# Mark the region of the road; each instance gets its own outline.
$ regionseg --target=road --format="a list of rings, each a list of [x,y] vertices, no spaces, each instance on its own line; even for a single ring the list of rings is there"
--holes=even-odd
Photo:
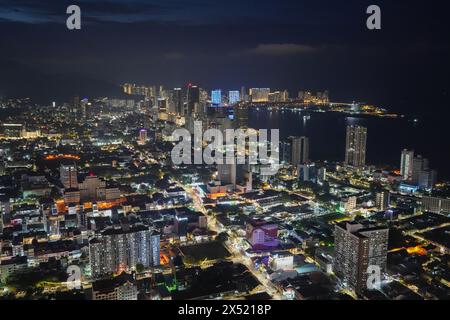
[[[238,250],[230,241],[226,241],[225,246],[232,256],[231,260],[235,263],[240,263],[247,267],[254,277],[265,287],[266,291],[272,298],[272,299],[279,300],[283,299],[283,297],[279,292],[273,283],[268,279],[265,276],[262,272],[254,268],[253,264],[250,258],[246,256],[243,252]],[[204,207],[201,199],[197,193],[191,187],[183,186],[187,192],[193,200],[194,206],[197,211],[201,212],[205,215],[207,215],[207,211]],[[208,229],[217,233],[218,234],[227,231],[218,225],[216,218],[211,216],[207,216]]]

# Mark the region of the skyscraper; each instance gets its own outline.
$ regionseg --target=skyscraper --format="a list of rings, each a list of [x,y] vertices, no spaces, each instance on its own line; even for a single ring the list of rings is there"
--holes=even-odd
[[[218,164],[218,179],[221,183],[223,185],[233,185],[234,188],[236,186],[237,168],[236,164],[229,164],[223,163],[225,164]]]
[[[428,189],[432,188],[435,184],[437,179],[437,171],[429,169],[429,159],[424,158],[420,155],[415,156],[414,151],[403,149],[401,156],[401,174],[404,181],[407,181],[424,189]]]
[[[169,108],[168,107],[168,100],[165,98],[158,98],[157,103],[158,111],[162,113],[163,113],[167,112]]]
[[[327,181],[327,171],[326,167],[322,167],[318,169],[318,176],[317,178],[318,182],[322,183],[326,181]]]
[[[87,108],[89,103],[88,99],[82,99],[80,103],[80,109],[81,117],[83,121],[86,121],[87,117]]]
[[[249,164],[240,164],[236,166],[236,182],[241,188],[239,189],[245,189],[246,193],[252,190],[253,186],[253,177],[251,167]]]
[[[354,222],[342,222],[335,225],[335,247],[333,271],[346,285],[352,288],[357,292],[360,292],[367,288],[367,281],[369,274],[369,266],[379,268],[382,276],[386,269],[389,229],[382,227],[365,228],[362,224]]]
[[[418,182],[418,186],[423,189],[430,189],[434,187],[437,181],[437,171],[435,170],[425,169],[427,170],[422,170],[419,175]]]
[[[141,129],[139,132],[139,139],[138,143],[141,145],[144,145],[146,143],[147,139],[147,130],[145,129]]]
[[[91,298],[93,300],[138,300],[138,291],[137,282],[134,274],[121,273],[123,274],[113,278],[97,280],[92,283]]]
[[[60,180],[63,185],[65,189],[69,189],[73,188],[77,189],[78,187],[77,174],[77,170],[76,166],[73,162],[72,164],[61,164],[60,167]]]
[[[295,166],[301,165],[305,164],[309,162],[309,139],[306,137],[293,137],[292,140],[292,164]]]
[[[172,93],[172,101],[174,105],[174,107],[175,113],[181,116],[183,115],[183,100],[182,89],[180,88],[174,88],[173,92]]]
[[[423,171],[428,171],[429,169],[429,163],[428,159],[424,158],[420,155],[414,156],[413,163],[412,182],[417,185],[419,182],[420,176]]]
[[[283,141],[280,142],[279,152],[280,162],[284,164],[290,164],[292,161],[292,143]]]
[[[240,100],[240,95],[239,91],[229,91],[228,101],[230,105],[232,105],[238,103]]]
[[[140,264],[146,268],[160,265],[159,246],[159,234],[151,230],[146,226],[139,224],[131,225],[125,224],[120,226],[109,227],[102,231],[100,235],[96,238],[91,240],[89,244],[89,254],[92,277],[97,278],[112,273],[116,274],[125,271],[136,270],[136,266]]]
[[[251,101],[254,102],[268,102],[269,100],[270,88],[251,88],[250,91]]]
[[[179,236],[185,236],[187,235],[188,221],[188,217],[186,216],[176,214],[174,217],[174,232]]]
[[[411,181],[413,177],[413,167],[414,155],[414,151],[410,150],[404,149],[401,154],[401,175],[404,181]]]
[[[347,126],[346,140],[345,161],[346,165],[351,165],[356,167],[360,167],[365,166],[366,158],[367,128],[360,126],[349,125],[351,126]]]
[[[222,103],[222,93],[220,89],[216,89],[211,92],[211,102],[213,106],[220,106]]]
[[[318,172],[316,167],[314,163],[310,163],[308,164],[304,164],[298,165],[298,177],[300,181],[305,182],[309,181],[312,182],[316,183],[318,177],[317,172]]]
[[[198,86],[195,86],[191,84],[188,84],[187,88],[186,97],[186,107],[184,113],[185,117],[187,115],[191,115],[195,109],[195,104],[201,103],[200,102],[200,90]]]
[[[241,87],[240,96],[240,100],[244,102],[247,102],[247,97],[246,90],[244,86]]]
[[[390,206],[390,192],[387,190],[382,190],[384,191],[377,192],[376,195],[376,206],[379,211],[383,211],[389,208]]]
[[[75,96],[74,98],[73,96],[73,102],[71,106],[70,107],[70,113],[74,115],[75,114],[80,111],[80,105],[81,101],[79,96]]]

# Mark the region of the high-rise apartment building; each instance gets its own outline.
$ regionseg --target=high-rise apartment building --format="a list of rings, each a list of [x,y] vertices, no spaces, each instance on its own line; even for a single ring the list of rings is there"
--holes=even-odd
[[[185,236],[187,235],[188,223],[188,217],[183,215],[178,215],[177,213],[174,217],[174,232],[179,236]]]
[[[231,105],[238,103],[240,100],[240,92],[238,91],[229,91],[228,98],[228,103]]]
[[[376,207],[379,211],[383,211],[389,208],[390,206],[390,192],[387,190],[382,190],[384,191],[377,192],[376,195]]]
[[[360,126],[355,125],[347,126],[346,139],[345,160],[345,164],[357,167],[361,167],[365,166],[366,158],[367,128]]]
[[[200,103],[200,88],[197,86],[190,84],[188,84],[186,94],[186,103],[184,112],[184,116],[188,115],[189,116],[193,113],[195,109],[195,105]]]
[[[222,105],[222,91],[220,89],[216,89],[211,92],[211,102],[213,106],[218,106]]]
[[[218,179],[221,183],[223,185],[231,185],[236,186],[237,170],[237,166],[234,162],[234,164],[229,164],[226,163],[222,164],[218,164]]]
[[[183,98],[182,89],[180,88],[174,88],[172,92],[172,102],[174,106],[174,110],[176,114],[181,115],[179,116],[183,115]]]
[[[240,92],[240,100],[244,102],[247,102],[247,94],[246,90],[244,86],[242,86]]]
[[[60,167],[60,180],[63,185],[65,189],[73,189],[71,188],[77,189],[78,187],[77,174],[77,169],[76,165],[73,163],[71,164],[61,164]]]
[[[419,175],[418,184],[419,187],[423,189],[430,189],[434,187],[437,181],[437,171],[428,169],[426,170],[422,170]]]
[[[116,274],[125,271],[135,271],[137,265],[141,265],[145,268],[160,265],[160,235],[142,224],[128,225],[130,224],[123,224],[125,225],[109,227],[102,231],[99,236],[91,240],[89,244],[89,253],[92,276],[96,278],[109,274]]]
[[[309,139],[306,137],[293,137],[292,140],[292,164],[295,166],[306,164],[309,162]]]
[[[436,184],[437,178],[437,171],[429,169],[429,159],[424,158],[420,155],[415,156],[414,151],[406,150],[406,149],[402,151],[401,158],[401,174],[404,181],[407,181],[424,189],[428,189],[432,188]]]
[[[421,172],[424,171],[429,170],[429,163],[428,159],[424,158],[420,155],[414,156],[413,163],[412,182],[418,185]]]
[[[335,225],[335,247],[333,271],[348,287],[353,288],[357,293],[367,289],[367,282],[370,270],[379,267],[381,280],[386,268],[389,229],[384,227],[366,227],[359,223],[353,222],[342,222]]]
[[[270,88],[251,88],[250,91],[251,101],[254,102],[268,102],[269,100]]]
[[[145,145],[147,141],[148,135],[147,131],[146,129],[142,129],[139,131],[138,144],[143,145]]]
[[[401,154],[401,175],[404,181],[411,181],[413,178],[413,167],[414,155],[414,151],[410,150],[404,149]]]

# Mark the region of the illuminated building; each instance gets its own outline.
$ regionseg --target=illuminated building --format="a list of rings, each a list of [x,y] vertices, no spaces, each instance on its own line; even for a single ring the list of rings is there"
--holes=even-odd
[[[288,164],[292,163],[292,144],[293,143],[289,142],[280,141],[279,152],[279,154],[280,162],[284,164]]]
[[[0,210],[0,235],[4,234],[3,233],[4,223],[3,218],[4,220],[3,216],[3,212],[4,211]]]
[[[79,189],[71,188],[64,190],[64,200],[65,204],[76,204],[80,203],[81,199],[81,197]]]
[[[326,171],[327,173],[327,171],[325,167],[322,167],[318,169],[318,182],[322,183],[326,181],[327,181]]]
[[[184,115],[191,115],[195,109],[195,105],[199,103],[200,103],[200,90],[198,86],[195,86],[191,84],[188,84],[187,88],[186,97],[186,104],[185,108]]]
[[[176,214],[174,218],[174,232],[179,236],[186,236],[187,234],[188,221],[188,217]]]
[[[63,185],[65,189],[74,189],[78,188],[77,173],[77,169],[75,164],[61,164],[60,169],[60,180]]]
[[[262,220],[253,221],[253,220],[247,223],[246,230],[246,237],[247,239],[255,250],[274,248],[278,246],[278,226],[275,224],[270,224]]]
[[[247,106],[243,106],[235,105],[233,109],[234,117],[234,127],[238,129],[247,129],[248,127],[249,114],[249,110]]]
[[[80,109],[81,117],[83,120],[84,122],[87,118],[87,111],[88,103],[89,105],[88,99],[82,99],[80,103]]]
[[[147,227],[141,224],[130,225],[125,223],[125,225],[109,227],[103,230],[98,237],[91,240],[89,244],[89,254],[92,277],[97,278],[107,274],[116,274],[125,271],[131,271],[136,270],[136,265],[141,265],[145,268],[160,265],[159,251],[160,243],[160,235],[154,232]]]
[[[200,216],[199,217],[198,224],[199,228],[203,229],[207,229],[208,225],[207,226],[208,219],[207,221],[207,216],[202,215]]]
[[[308,163],[309,161],[309,139],[306,137],[293,137],[292,140],[292,165],[296,166]]]
[[[327,91],[322,92],[318,92],[316,96],[314,96],[311,92],[307,91],[300,91],[298,94],[298,99],[302,102],[306,104],[314,104],[319,105],[328,104],[329,102],[329,92]]]
[[[420,188],[425,189],[432,189],[436,183],[437,181],[437,173],[435,170],[431,170],[427,169],[429,170],[424,170],[420,171],[418,184]]]
[[[13,275],[16,275],[21,273],[25,273],[29,268],[27,258],[26,256],[16,256],[6,260],[0,260],[0,283],[3,283],[2,284],[7,282],[9,277]]]
[[[2,134],[4,137],[11,138],[21,138],[24,131],[24,125],[20,124],[7,123],[3,123],[2,126]]]
[[[376,195],[376,207],[379,211],[383,211],[389,208],[390,206],[390,192],[386,190],[382,190],[384,191],[377,192]]]
[[[305,182],[312,182],[316,183],[317,181],[317,169],[315,165],[316,164],[302,164],[298,166],[298,177],[300,181]]]
[[[349,125],[351,126],[347,126],[346,140],[345,159],[345,164],[357,167],[361,167],[365,166],[366,158],[367,128],[360,126]]]
[[[86,201],[97,200],[103,198],[104,194],[104,190],[106,189],[106,183],[102,180],[96,176],[91,174],[85,177],[85,178],[79,185],[81,201]]]
[[[233,191],[233,190],[232,186],[228,185],[223,185],[218,181],[212,181],[214,182],[210,182],[207,186],[207,191],[206,196],[211,199],[217,199],[217,198],[226,196],[227,192],[229,192]]]
[[[138,143],[141,145],[144,145],[146,143],[147,139],[147,130],[145,129],[141,129],[139,132],[139,139]]]
[[[217,165],[218,169],[218,179],[221,183],[223,185],[232,185],[234,189],[236,185],[237,172],[237,168],[236,164],[229,164],[223,163],[225,164],[219,164]]]
[[[247,192],[252,191],[253,187],[253,175],[251,169],[251,167],[247,164],[243,165],[240,164],[236,166],[236,182],[237,180],[236,187],[237,191],[243,192]]]
[[[335,247],[333,271],[348,287],[353,288],[356,292],[360,292],[367,288],[368,271],[369,266],[374,266],[379,267],[381,272],[381,278],[386,271],[389,228],[382,227],[366,228],[361,224],[354,222],[342,222],[335,225]]]
[[[287,102],[289,99],[289,94],[287,90],[283,90],[285,91],[279,91],[273,92],[269,94],[269,101],[272,102]]]
[[[429,169],[429,163],[428,159],[424,158],[420,155],[417,155],[413,160],[412,183],[422,189],[429,189],[433,188],[436,183],[437,179],[437,171]]]
[[[164,98],[158,98],[157,102],[158,110],[161,113],[165,113],[167,112],[169,108],[168,107],[168,100]]]
[[[404,193],[408,193],[411,194],[417,192],[419,188],[417,187],[419,186],[403,183],[402,182],[399,186],[399,191]]]
[[[125,93],[129,95],[131,95],[133,92],[133,85],[131,84],[125,83],[127,84],[125,84],[121,87],[123,87],[124,94]]]
[[[440,214],[449,214],[450,212],[450,199],[435,197],[427,196],[423,196],[421,200],[422,208],[423,211],[435,213]]]
[[[213,106],[220,106],[222,103],[222,94],[220,89],[216,89],[218,90],[213,90],[211,93],[211,102]]]
[[[174,88],[172,95],[172,102],[174,105],[174,107],[175,113],[181,116],[184,115],[183,104],[183,98],[182,89],[180,88]]]
[[[241,87],[240,96],[240,100],[244,102],[247,102],[247,95],[246,90],[244,86]]]
[[[352,197],[344,198],[341,201],[341,210],[343,210],[345,212],[350,212],[356,209],[357,205],[357,198],[354,196],[350,196]]]
[[[270,265],[271,263],[271,268],[276,271],[281,270],[287,271],[295,269],[294,268],[294,257],[293,255],[288,253],[284,253],[284,254],[280,253],[275,255],[271,258]]]
[[[233,128],[233,124],[231,119],[229,117],[225,116],[217,116],[210,122],[210,126],[219,130],[225,135],[227,129],[231,129]]]
[[[104,200],[114,200],[120,198],[120,190],[116,187],[107,187],[106,182],[93,174],[89,174],[91,175],[86,176],[82,182],[78,184],[78,188],[80,192],[80,199],[82,202]]]
[[[130,275],[125,273],[118,276],[111,279],[106,279],[94,281],[92,284],[92,300],[138,300],[138,290],[136,282],[134,275]]]
[[[80,98],[79,96],[75,96],[74,98],[73,96],[73,102],[71,106],[71,113],[74,114],[75,114],[80,111],[80,102],[81,104]]]
[[[238,103],[240,100],[240,95],[239,91],[229,91],[228,100],[229,104],[232,105]]]
[[[418,185],[421,172],[429,169],[429,163],[428,159],[422,157],[421,155],[418,155],[414,157],[413,161],[413,165],[412,180],[413,184]]]
[[[250,91],[251,101],[254,102],[260,103],[263,102],[268,102],[269,100],[270,89],[268,88],[251,88]]]
[[[414,151],[404,149],[401,154],[401,168],[400,173],[404,181],[411,181],[413,178],[413,167],[414,155]]]

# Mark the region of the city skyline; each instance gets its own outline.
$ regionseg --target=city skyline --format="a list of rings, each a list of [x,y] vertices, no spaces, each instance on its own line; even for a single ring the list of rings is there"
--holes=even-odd
[[[332,91],[338,100],[359,100],[389,106],[395,111],[420,113],[422,103],[433,103],[440,112],[447,112],[438,102],[448,97],[448,79],[445,75],[450,67],[443,58],[450,49],[442,42],[448,30],[439,1],[432,6],[419,7],[419,1],[381,1],[384,29],[369,33],[365,25],[366,17],[365,10],[370,3],[365,1],[347,1],[338,4],[334,1],[309,2],[284,0],[280,2],[264,1],[255,6],[252,1],[206,3],[199,1],[172,1],[168,2],[136,0],[125,3],[109,0],[98,6],[95,2],[79,1],[84,18],[82,30],[69,32],[65,26],[67,2],[42,2],[38,5],[27,1],[4,2],[0,8],[0,36],[11,45],[1,52],[2,70],[0,95],[20,97],[26,95],[47,102],[66,99],[73,95],[102,96],[114,94],[118,85],[132,79],[137,82],[150,83],[160,82],[166,85],[181,86],[189,82],[207,84],[213,87],[231,87],[237,78],[242,85],[258,87],[265,85],[293,90],[299,87],[310,88],[315,91],[325,87]],[[404,19],[420,15],[413,23]],[[153,41],[141,41],[143,33]],[[115,43],[117,39],[126,39],[123,44]],[[427,95],[426,91],[435,91],[433,95]],[[44,87],[40,78],[47,79]],[[429,54],[434,59],[424,59]],[[409,76],[413,70],[417,76]]]
[[[443,0],[424,5],[421,1],[307,0],[126,0],[2,0],[0,8],[0,116],[0,300],[139,300],[158,308],[157,300],[165,301],[163,313],[211,318],[220,315],[278,316],[275,299],[294,307],[307,300],[351,301],[450,300],[450,149],[448,139],[450,48],[447,40],[450,29]],[[205,306],[192,304],[190,300],[202,300]]]

